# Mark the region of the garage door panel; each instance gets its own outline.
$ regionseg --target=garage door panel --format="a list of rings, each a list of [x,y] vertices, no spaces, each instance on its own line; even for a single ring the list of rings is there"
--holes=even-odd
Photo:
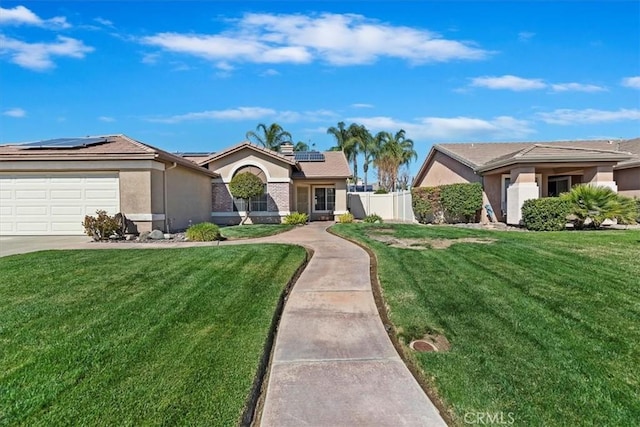
[[[95,215],[96,210],[106,210],[111,216],[119,211],[119,180],[117,174],[100,173],[96,174],[88,172],[84,174],[79,173],[15,174],[0,174],[0,235],[44,235],[48,234],[69,235],[84,235],[82,224],[85,215]]]
[[[51,190],[50,195],[51,200],[82,200],[82,190],[78,189],[79,190]]]
[[[21,216],[46,216],[48,213],[48,206],[16,206],[16,215]]]
[[[47,190],[24,190],[20,189],[15,191],[15,199],[20,200],[47,200]]]

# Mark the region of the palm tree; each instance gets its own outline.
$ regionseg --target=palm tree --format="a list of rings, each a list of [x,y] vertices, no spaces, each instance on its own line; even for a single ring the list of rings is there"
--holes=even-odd
[[[294,151],[309,151],[310,149],[308,144],[302,141],[298,141],[294,146]]]
[[[395,191],[398,178],[398,172],[401,166],[408,165],[413,160],[417,159],[417,153],[413,147],[413,141],[405,137],[405,131],[402,129],[394,134],[387,132],[379,132],[376,136],[379,146],[379,150],[374,162],[378,168],[381,184],[389,191]]]
[[[372,164],[376,157],[379,150],[379,140],[373,137],[367,128],[360,124],[358,127],[356,136],[358,140],[359,149],[364,158],[363,164],[364,180],[364,188],[366,192],[368,184],[368,175],[369,165]]]
[[[341,121],[338,124],[337,128],[333,126],[327,129],[327,134],[331,134],[335,137],[337,145],[330,148],[330,151],[342,151],[345,155],[348,161],[353,162],[353,179],[354,183],[357,182],[357,156],[359,152],[359,142],[357,137],[359,125],[355,124],[351,124],[349,128],[345,128],[345,123]]]
[[[246,134],[246,138],[252,142],[274,151],[280,151],[280,145],[285,142],[292,142],[292,137],[290,133],[286,131],[277,123],[272,123],[268,128],[265,124],[261,123],[256,126],[256,131],[248,131]]]

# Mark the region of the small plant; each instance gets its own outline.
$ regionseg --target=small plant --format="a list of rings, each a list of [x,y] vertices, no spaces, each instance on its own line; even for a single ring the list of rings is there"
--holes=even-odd
[[[284,218],[283,223],[289,225],[303,225],[307,223],[308,219],[308,215],[305,213],[296,212],[292,212]]]
[[[374,213],[369,215],[364,218],[363,222],[368,223],[379,223],[379,224],[383,223],[383,218],[378,215]]]
[[[387,190],[383,188],[380,188],[376,190],[375,189],[374,194],[388,194],[388,191]]]
[[[96,217],[92,216],[86,215],[82,224],[85,230],[85,233],[96,241],[108,240],[114,235],[121,239],[123,232],[122,222],[115,216],[109,216],[105,210],[96,210]]]
[[[523,224],[527,229],[535,231],[559,231],[564,230],[568,221],[567,218],[570,212],[570,206],[569,202],[562,198],[558,197],[547,197],[549,198],[531,199],[525,201],[522,208]]]
[[[349,212],[339,215],[338,220],[339,223],[353,223],[354,219],[354,216]]]
[[[608,187],[584,184],[573,187],[571,191],[562,196],[566,200],[570,203],[571,209],[571,218],[576,228],[581,229],[589,226],[597,229],[605,219],[616,219],[622,223],[631,223],[635,220],[636,212],[636,206],[630,198],[619,195]]]
[[[221,236],[220,231],[218,226],[212,223],[205,222],[203,223],[195,224],[186,229],[186,233],[185,233],[188,240],[193,241],[211,241],[220,240]]]

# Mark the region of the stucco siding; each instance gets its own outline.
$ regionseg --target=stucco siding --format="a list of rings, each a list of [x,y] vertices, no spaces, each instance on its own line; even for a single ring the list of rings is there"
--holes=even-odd
[[[265,173],[269,180],[289,180],[290,166],[283,162],[251,149],[247,148],[213,161],[208,165],[209,169],[219,174],[224,182],[229,182],[233,176],[234,172],[239,168],[246,165],[254,165],[260,167]]]
[[[153,213],[151,203],[151,170],[131,171],[126,170],[119,173],[120,181],[120,202],[121,210],[125,215],[134,214],[149,214]]]
[[[487,175],[483,177],[483,188],[488,200],[492,207],[498,221],[502,221],[503,219],[501,204],[502,203],[501,198],[502,185],[501,174],[495,174],[493,175]]]
[[[170,231],[182,230],[193,224],[210,221],[211,207],[211,177],[195,172],[179,166],[166,171],[167,187],[167,211],[166,213]]]
[[[633,168],[614,170],[614,178],[618,186],[618,192],[622,195],[630,197],[640,197],[640,167]]]
[[[480,182],[480,177],[474,173],[472,169],[454,159],[436,151],[433,157],[427,166],[425,175],[423,179],[418,185],[420,187],[430,187],[448,184],[461,183]]]

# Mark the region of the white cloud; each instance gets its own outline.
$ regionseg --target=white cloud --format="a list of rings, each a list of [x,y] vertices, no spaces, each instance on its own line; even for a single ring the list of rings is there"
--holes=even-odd
[[[29,43],[10,38],[0,34],[0,55],[6,55],[10,57],[10,61],[22,67],[37,71],[54,68],[55,66],[52,57],[84,58],[85,54],[94,51],[93,47],[87,46],[80,40],[62,36],[58,36],[55,42],[47,43]]]
[[[0,25],[29,25],[42,27],[46,27],[54,29],[58,28],[63,29],[71,27],[71,25],[67,22],[65,17],[60,16],[47,19],[43,19],[39,17],[29,9],[23,6],[17,6],[12,9],[7,9],[0,7]]]
[[[230,21],[235,26],[228,31],[217,34],[196,34],[160,33],[142,38],[141,43],[158,47],[172,52],[192,55],[214,61],[226,61],[264,63],[284,63],[303,64],[318,60],[334,65],[370,64],[384,57],[400,59],[416,64],[457,60],[480,60],[489,56],[490,52],[476,47],[473,43],[446,39],[437,34],[425,30],[402,26],[394,26],[353,14],[325,14],[310,16],[301,15],[247,14],[238,20]]]
[[[103,122],[110,123],[117,121],[115,119],[115,118],[107,116],[101,116],[97,118],[99,119],[98,120]]]
[[[274,69],[268,69],[260,73],[260,76],[266,77],[271,76],[277,76],[281,73]]]
[[[552,84],[551,87],[553,91],[560,92],[572,91],[583,92],[600,92],[608,90],[604,87],[590,84],[572,83],[563,83],[559,84]]]
[[[364,125],[373,132],[384,130],[389,131],[405,130],[408,138],[414,139],[441,140],[496,138],[519,138],[534,133],[528,121],[520,120],[507,116],[501,116],[488,120],[470,117],[453,117],[449,118],[437,117],[427,117],[419,118],[414,121],[407,121],[397,120],[390,117],[382,117],[359,117],[349,118],[349,122],[354,122]]]
[[[160,54],[156,53],[144,53],[141,62],[145,64],[152,65],[156,64],[160,58]]]
[[[631,77],[627,77],[622,80],[622,85],[628,87],[638,89],[640,89],[640,76],[635,76]]]
[[[547,86],[542,79],[531,79],[523,78],[511,75],[505,75],[501,76],[486,76],[473,78],[472,81],[471,86],[482,87],[495,90],[500,89],[516,91],[523,91],[541,89]]]
[[[20,108],[10,108],[12,109],[5,110],[2,114],[9,117],[18,118],[22,118],[26,116],[26,112],[24,109]]]
[[[525,42],[528,41],[534,37],[537,34],[533,32],[523,31],[518,34],[518,39]]]
[[[110,27],[114,27],[114,26],[113,22],[107,19],[101,18],[101,17],[94,18],[94,22],[95,21],[104,26]]]
[[[551,112],[542,112],[537,114],[538,119],[550,124],[564,125],[583,124],[591,124],[607,122],[640,120],[640,109],[620,109],[616,111],[611,111],[592,109],[575,110],[573,109],[557,109]]]
[[[350,105],[352,106],[350,107],[359,109],[364,108],[374,108],[374,105],[365,103],[355,103]]]
[[[222,110],[211,110],[200,112],[195,112],[172,116],[165,118],[153,118],[148,120],[153,122],[168,123],[172,124],[186,121],[201,120],[254,120],[276,115],[276,111],[272,109],[259,107],[238,107],[238,108]]]

